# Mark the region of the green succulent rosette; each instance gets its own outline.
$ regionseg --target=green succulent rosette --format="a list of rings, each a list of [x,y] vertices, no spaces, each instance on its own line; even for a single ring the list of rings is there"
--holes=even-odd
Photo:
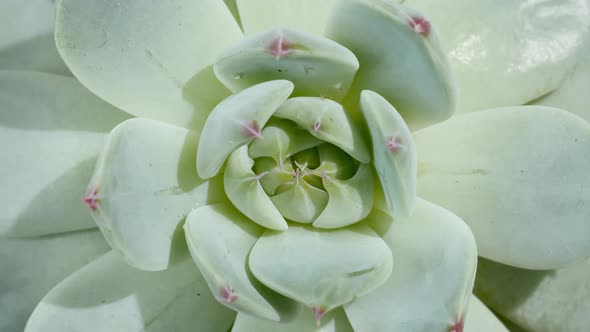
[[[521,268],[537,270],[558,269],[590,255],[590,228],[585,219],[590,203],[588,170],[590,150],[590,124],[572,114],[544,106],[498,107],[528,101],[533,93],[552,87],[532,84],[538,77],[517,66],[491,79],[528,83],[516,91],[490,91],[490,96],[463,89],[459,98],[455,82],[467,88],[478,72],[465,65],[462,71],[451,70],[462,57],[442,50],[435,25],[423,14],[397,2],[385,0],[342,0],[319,2],[306,23],[292,19],[299,6],[277,7],[272,23],[252,19],[252,13],[267,9],[268,1],[248,0],[225,4],[221,1],[173,1],[175,5],[155,3],[148,9],[138,1],[104,2],[63,0],[57,3],[55,42],[62,58],[79,81],[104,101],[78,105],[96,113],[92,126],[113,128],[107,137],[82,200],[112,250],[64,280],[39,303],[27,324],[25,332],[81,330],[160,331],[193,328],[204,331],[444,331],[463,332],[469,307],[475,317],[492,315],[477,298],[472,298],[478,256]],[[67,86],[71,82],[44,75],[0,73],[0,86],[15,90],[32,82]],[[39,235],[94,227],[65,222],[55,226],[13,228],[12,233]],[[137,117],[99,116],[101,109],[118,115],[117,107]],[[462,113],[478,106],[492,109],[451,117],[458,107]],[[486,295],[492,303],[504,301],[505,294]],[[499,55],[488,69],[506,66]],[[489,292],[485,277],[477,289],[484,293]],[[72,89],[70,100],[89,92]],[[556,220],[567,220],[567,227],[555,227]],[[175,46],[182,43],[187,49],[177,55]],[[147,22],[155,16],[168,18],[161,22]],[[557,76],[563,70],[551,67],[547,71]],[[490,326],[505,329],[494,319]],[[314,26],[314,17],[326,24]],[[212,34],[197,31],[205,26]],[[565,56],[563,64],[575,63]],[[142,10],[146,15],[129,15]]]

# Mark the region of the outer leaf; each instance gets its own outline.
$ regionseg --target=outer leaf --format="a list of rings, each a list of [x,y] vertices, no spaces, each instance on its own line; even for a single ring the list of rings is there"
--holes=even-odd
[[[145,272],[129,267],[116,253],[110,252],[69,277],[49,292],[36,308],[27,324],[25,332],[47,332],[78,331],[98,332],[119,331],[131,332],[138,331],[191,331],[197,326],[204,331],[225,331],[230,327],[234,316],[233,312],[216,303],[208,290],[204,280],[188,257],[162,272]]]
[[[262,332],[354,332],[343,310],[339,308],[330,312],[323,316],[320,322],[316,322],[313,315],[306,311],[300,311],[296,318],[292,321],[279,323],[261,319],[243,314],[239,313],[237,317],[231,332],[249,332],[253,331]]]
[[[146,270],[165,270],[176,254],[175,245],[182,234],[178,233],[180,225],[191,210],[196,207],[224,200],[222,185],[219,178],[204,183],[195,173],[195,153],[198,139],[195,133],[182,128],[147,119],[132,119],[121,124],[111,132],[106,147],[97,164],[97,168],[89,186],[85,199],[96,221],[113,248],[121,253],[127,262],[133,266]]]
[[[528,331],[549,332],[584,331],[590,324],[590,280],[588,276],[590,272],[590,260],[579,262],[563,269],[552,271],[534,271],[521,269],[504,265],[483,259],[480,259],[475,287],[476,294],[494,310]]]
[[[510,332],[495,315],[476,297],[472,296],[469,305],[465,322],[465,332]]]
[[[32,0],[24,3],[18,0],[6,0],[2,2],[2,9],[0,16],[4,28],[0,32],[0,49],[12,45],[16,44],[24,40],[30,39],[47,32],[51,32],[53,23],[53,6],[50,1],[36,0]]]
[[[314,0],[236,0],[242,21],[244,30],[246,34],[250,34],[273,28],[279,26],[300,30],[320,35],[323,33],[328,17],[331,12],[334,0],[324,0],[320,1]]]
[[[247,263],[250,251],[264,230],[244,217],[227,204],[220,204],[198,208],[190,214],[184,227],[187,241],[192,256],[217,300],[226,306],[240,312],[275,321],[283,320],[294,312],[298,308],[296,303],[277,294],[264,286],[253,277],[248,268]]]
[[[69,75],[69,71],[58,54],[53,37],[54,13],[55,9],[52,1],[40,0],[21,1],[17,0],[3,0],[0,6],[0,21],[2,25],[0,32],[0,70],[12,69],[41,71],[65,75]]]
[[[531,269],[545,269],[558,268],[590,255],[590,224],[586,221],[590,212],[590,178],[587,173],[590,168],[590,125],[576,116],[560,110],[540,107],[513,107],[485,111],[459,116],[444,123],[417,133],[415,137],[420,155],[420,170],[418,180],[418,193],[457,213],[473,229],[481,256],[504,263]]]
[[[32,236],[64,232],[95,227],[94,223],[80,202],[86,184],[92,173],[96,158],[110,129],[128,117],[124,113],[101,101],[73,79],[55,75],[27,72],[0,72],[0,161],[2,177],[0,191],[0,234],[11,236]]]
[[[317,97],[298,97],[287,100],[277,111],[275,115],[277,117],[291,120],[319,139],[323,140],[337,146],[359,161],[366,163],[370,162],[370,155],[360,130],[350,118],[345,109],[338,103],[329,99]]]
[[[588,34],[590,23],[590,6],[586,0],[507,0],[503,1],[489,0],[407,0],[408,5],[424,12],[436,27],[450,60],[451,66],[456,76],[460,94],[458,111],[473,111],[485,108],[523,104],[556,89],[564,77],[571,71],[584,53],[583,43]]]
[[[542,105],[560,108],[574,113],[580,116],[590,123],[590,108],[587,102],[587,91],[590,84],[590,46],[589,46],[584,57],[578,64],[574,70],[559,87],[558,89],[545,96],[544,96],[532,103],[536,105]],[[588,38],[590,45],[590,35]]]
[[[4,271],[0,277],[0,331],[23,331],[27,320],[37,304],[50,289],[70,274],[99,256],[108,251],[109,247],[98,230],[86,231],[26,239],[0,239],[0,271]]]
[[[418,200],[416,208],[410,218],[395,220],[385,214],[372,216],[375,226],[392,251],[396,265],[396,270],[382,286],[373,292],[345,306],[345,310],[355,331],[372,332],[390,331],[441,332],[453,331],[453,327],[460,327],[472,289],[477,259],[475,242],[469,228],[456,216],[444,209],[423,200]]]
[[[415,203],[416,191],[417,162],[416,157],[416,147],[408,127],[399,113],[386,99],[371,91],[366,90],[361,93],[361,108],[367,124],[372,141],[374,166],[381,185],[389,212],[394,216],[405,218],[410,215]]]
[[[375,0],[338,0],[334,9],[334,13],[327,27],[327,36],[351,50],[357,57],[360,63],[360,67],[352,87],[349,100],[345,105],[355,107],[358,103],[358,96],[362,90],[372,90],[386,98],[402,115],[410,128],[416,129],[445,120],[453,114],[455,107],[455,91],[445,55],[441,48],[430,24],[422,15],[393,1]]]
[[[276,28],[246,38],[225,52],[215,64],[214,68],[216,76],[233,92],[240,91],[250,86],[274,79],[287,79],[295,84],[294,96],[321,96],[332,99],[341,100],[346,94],[359,67],[358,61],[353,53],[341,45],[329,39],[295,30]]]
[[[57,5],[55,37],[58,50],[75,76],[94,93],[114,105],[134,115],[156,119],[191,128],[199,128],[214,105],[229,94],[214,77],[211,66],[217,54],[241,38],[241,31],[223,2],[219,0],[178,0],[151,2],[139,0],[129,0],[121,2],[85,0],[61,0]]]
[[[253,248],[249,260],[250,268],[257,279],[272,289],[312,308],[318,319],[325,313],[360,296],[368,293],[381,285],[391,273],[392,265],[391,253],[384,242],[366,224],[358,224],[336,230],[321,230],[307,226],[291,225],[285,232],[266,231]]]
[[[254,162],[248,155],[248,151],[247,146],[242,146],[236,150],[230,155],[224,175],[224,186],[226,194],[235,207],[243,213],[254,222],[264,227],[277,230],[284,230],[288,228],[287,222],[286,222],[265,192],[260,182],[260,177],[251,170]]]
[[[287,99],[293,90],[293,83],[283,80],[276,80],[263,83],[253,86],[224,100],[214,108],[208,118],[202,131],[197,154],[197,169],[200,177],[206,179],[216,175],[227,158],[234,150],[260,136],[260,131],[279,106]]]

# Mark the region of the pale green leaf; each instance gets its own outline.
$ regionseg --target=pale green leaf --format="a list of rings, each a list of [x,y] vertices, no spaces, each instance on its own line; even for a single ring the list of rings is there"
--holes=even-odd
[[[281,106],[274,115],[277,117],[291,120],[317,138],[337,146],[359,161],[366,163],[370,162],[370,156],[369,151],[360,130],[351,119],[343,106],[332,100],[319,97],[298,97],[289,99],[284,103]]]
[[[250,34],[270,29],[276,27],[283,27],[300,30],[320,35],[323,33],[326,23],[331,12],[334,0],[324,0],[320,1],[314,0],[236,0],[242,21],[243,27],[246,34]]]
[[[224,175],[224,186],[226,194],[235,207],[254,222],[264,227],[277,230],[284,230],[288,228],[287,222],[284,219],[264,190],[260,182],[260,176],[265,173],[256,174],[251,170],[254,162],[248,155],[248,151],[247,146],[242,146],[236,150],[230,155]]]
[[[205,278],[210,289],[220,303],[234,310],[251,315],[274,321],[284,320],[291,316],[298,308],[297,303],[278,294],[267,288],[254,278],[248,268],[248,254],[262,233],[263,229],[236,211],[230,204],[218,204],[199,208],[190,213],[184,228],[189,249],[194,260]]]
[[[205,179],[216,175],[220,170],[224,162],[235,149],[260,137],[261,131],[269,119],[279,107],[290,95],[294,87],[291,82],[283,80],[277,80],[258,84],[225,99],[213,109],[208,118],[202,131],[197,154],[197,168],[199,176]]]
[[[523,106],[483,111],[457,116],[446,122],[414,134],[419,153],[418,194],[454,212],[468,224],[474,233],[481,256],[506,264],[532,269],[547,269],[558,268],[590,255],[590,224],[587,219],[590,214],[590,125],[580,118],[564,111],[543,107]]]
[[[590,283],[590,259],[575,263],[565,268],[552,271],[535,271],[521,269],[504,265],[480,258],[475,287],[475,292],[487,305],[525,330],[539,332],[570,332],[585,331],[590,325]]]
[[[358,168],[358,163],[349,155],[341,149],[331,144],[328,143],[318,146],[318,152],[321,165],[315,170],[320,172],[325,171],[328,176],[338,179],[344,180],[349,179],[355,175]]]
[[[567,74],[572,71],[582,55],[588,53],[583,48],[584,39],[588,37],[590,22],[590,5],[587,0],[550,0],[546,1],[530,0],[407,0],[406,4],[423,12],[437,29],[438,34],[449,58],[459,88],[458,111],[473,111],[485,108],[523,104],[556,89]]]
[[[394,220],[386,214],[379,214],[371,216],[375,227],[392,251],[395,268],[388,280],[381,287],[345,306],[345,310],[355,331],[371,332],[394,331],[433,332],[449,332],[456,323],[461,321],[471,296],[477,260],[477,252],[473,236],[465,223],[451,212],[418,198],[416,208],[410,218]]]
[[[300,223],[313,223],[323,210],[328,202],[328,195],[324,190],[316,188],[310,184],[296,172],[289,184],[284,184],[277,189],[279,193],[269,199],[285,218]]]
[[[195,158],[198,139],[197,134],[183,128],[148,119],[131,119],[114,128],[99,160],[85,197],[90,211],[112,247],[122,255],[129,264],[144,270],[165,270],[177,253],[176,245],[184,240],[179,231],[181,224],[192,209],[204,205],[219,202],[224,200],[221,178],[215,178],[205,182],[196,175]]]
[[[580,116],[590,123],[590,107],[587,101],[587,92],[590,85],[590,47],[586,50],[586,54],[580,61],[573,71],[561,84],[558,89],[534,101],[532,104],[541,105],[560,108],[574,113]],[[588,38],[590,43],[590,35]]]
[[[281,164],[277,164],[273,159],[264,157],[256,159],[253,169],[256,175],[257,174],[267,173],[259,180],[263,188],[268,195],[274,195],[279,187],[288,182],[292,181],[295,174],[296,174],[291,163],[291,159],[287,159]]]
[[[57,3],[55,38],[58,50],[66,63],[76,77],[95,94],[112,104],[134,115],[160,120],[195,129],[200,128],[210,109],[230,93],[216,80],[211,66],[219,53],[242,38],[242,33],[222,0],[177,0],[148,2],[141,0],[112,1],[76,0],[62,0]]]
[[[287,322],[274,322],[257,318],[243,314],[238,314],[231,332],[250,332],[254,331],[259,332],[354,332],[343,310],[340,307],[324,315],[319,323],[316,321],[312,312],[305,310],[300,310],[295,319]]]
[[[323,230],[307,226],[292,224],[287,231],[279,232],[267,230],[254,246],[249,258],[250,268],[257,279],[272,289],[301,303],[312,309],[319,318],[325,313],[341,305],[349,302],[378,288],[390,276],[392,269],[392,259],[391,252],[383,240],[365,224],[357,224],[336,230]]]
[[[313,223],[313,227],[326,228],[336,228],[346,226],[352,224],[361,220],[369,214],[373,207],[373,194],[374,190],[373,179],[373,175],[369,166],[365,164],[361,164],[356,174],[351,178],[347,180],[340,180],[326,176],[322,177],[323,184],[329,196],[328,202],[322,213],[317,217]]]
[[[456,92],[445,55],[432,28],[423,15],[393,1],[373,0],[341,0],[336,2],[333,14],[327,28],[326,36],[351,50],[359,60],[360,67],[352,87],[346,106],[357,107],[359,95],[363,90],[372,90],[386,98],[403,116],[409,127],[414,130],[445,120],[451,116],[455,109]]]
[[[252,142],[248,149],[248,154],[251,158],[268,157],[272,157],[277,164],[282,164],[287,158],[296,153],[316,146],[322,144],[323,142],[297,126],[292,122],[285,120],[277,119],[273,119],[262,131],[261,135],[263,139],[256,140]]]
[[[3,0],[0,4],[0,70],[31,70],[66,75],[71,75],[57,51],[53,37],[54,17],[55,8],[52,1],[44,0]]]
[[[49,292],[36,308],[27,324],[25,332],[60,332],[69,331],[102,332],[122,331],[129,332],[144,332],[192,331],[196,326],[203,331],[226,331],[231,325],[236,314],[217,303],[209,291],[205,281],[194,265],[190,257],[186,257],[165,271],[157,272],[149,272],[137,270],[129,266],[114,252],[110,252],[67,278]]]
[[[127,118],[126,114],[95,97],[73,78],[35,72],[0,72],[0,163],[2,171],[0,193],[0,234],[10,236],[32,236],[58,233],[97,227],[80,201],[108,132],[116,125]]]
[[[87,231],[72,232],[56,235],[22,239],[12,239],[0,238],[0,268],[3,272],[0,276],[0,331],[23,331],[27,320],[37,304],[50,289],[70,274],[109,250],[109,247],[98,230],[91,230]]]
[[[367,124],[372,141],[374,166],[380,182],[389,213],[396,217],[406,218],[411,214],[416,198],[416,186],[417,166],[416,147],[409,129],[401,116],[397,111],[385,98],[374,92],[366,90],[361,93],[361,108]]]
[[[240,91],[250,86],[270,80],[279,79],[285,79],[295,83],[294,96],[320,96],[337,100],[341,100],[346,94],[359,67],[359,62],[351,51],[329,39],[295,30],[276,28],[246,38],[222,54],[215,64],[214,69],[217,76],[229,89],[235,92]]]

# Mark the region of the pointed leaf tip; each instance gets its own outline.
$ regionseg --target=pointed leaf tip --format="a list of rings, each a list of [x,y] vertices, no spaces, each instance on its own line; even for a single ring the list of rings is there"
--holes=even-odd
[[[384,98],[375,92],[364,90],[361,94],[361,108],[367,124],[372,141],[374,166],[382,188],[389,211],[393,216],[405,218],[410,215],[415,203],[416,195],[417,162],[415,145],[409,129],[401,116],[393,106]]]
[[[189,215],[184,226],[186,239],[192,257],[206,281],[211,291],[220,303],[234,310],[274,321],[279,321],[292,314],[297,308],[297,304],[293,301],[272,291],[253,278],[247,264],[249,254],[252,248],[262,233],[263,229],[242,215],[229,204],[217,204],[198,208]]]
[[[244,145],[236,150],[230,155],[226,169],[224,173],[224,185],[226,193],[228,197],[235,207],[243,213],[254,222],[264,227],[277,230],[284,230],[288,228],[287,223],[279,211],[265,192],[260,182],[260,178],[268,174],[262,173],[257,175],[252,170],[252,166],[254,162],[248,155],[248,148]]]
[[[262,129],[273,114],[292,92],[294,88],[293,83],[285,80],[274,80],[255,85],[225,99],[212,110],[202,130],[197,153],[197,170],[200,177],[206,179],[216,175],[229,155],[240,146],[246,144],[259,137]]]

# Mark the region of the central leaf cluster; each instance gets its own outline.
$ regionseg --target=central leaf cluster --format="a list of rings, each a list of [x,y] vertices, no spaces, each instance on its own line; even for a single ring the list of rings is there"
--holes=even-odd
[[[345,98],[359,65],[355,56],[346,48],[325,38],[285,29],[277,29],[251,36],[226,52],[214,66],[216,75],[227,87],[236,92],[221,103],[211,112],[203,129],[198,149],[197,164],[200,177],[206,179],[218,174],[223,167],[224,189],[233,205],[250,219],[264,227],[276,230],[288,229],[288,221],[310,224],[319,228],[338,228],[358,222],[367,216],[373,207],[375,190],[368,143],[346,109],[337,101]]]

